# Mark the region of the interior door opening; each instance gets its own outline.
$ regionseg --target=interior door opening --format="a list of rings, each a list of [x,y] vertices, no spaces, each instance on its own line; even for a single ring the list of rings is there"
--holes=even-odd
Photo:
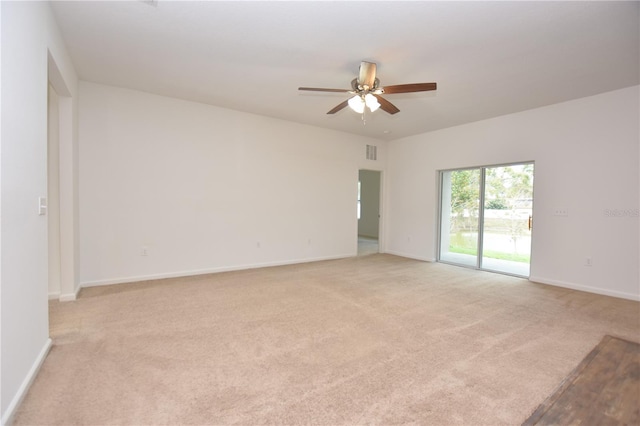
[[[75,148],[73,127],[74,121],[74,103],[72,95],[52,56],[48,53],[48,97],[47,114],[48,120],[47,143],[47,212],[48,266],[48,288],[49,298],[64,301],[75,300],[77,291],[76,280],[77,250],[75,235],[77,235],[77,198]]]
[[[381,171],[359,170],[358,191],[358,206],[357,210],[358,226],[358,256],[379,253],[380,243],[380,215]]]
[[[59,160],[60,156],[59,149],[59,96],[51,84],[48,85],[48,131],[47,154],[47,201],[48,205],[47,209],[48,249],[48,295],[49,299],[59,299],[61,292],[61,264],[60,241],[60,203]]]
[[[440,171],[440,218],[438,260],[443,262],[524,277],[529,277],[533,215],[533,187],[534,165],[531,161],[526,163]]]

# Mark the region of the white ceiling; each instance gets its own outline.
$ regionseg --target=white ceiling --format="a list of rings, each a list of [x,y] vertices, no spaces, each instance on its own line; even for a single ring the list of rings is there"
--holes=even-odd
[[[80,79],[159,94],[389,140],[640,84],[640,2],[432,2],[414,1],[348,2],[324,1],[284,2],[264,1],[200,2],[159,0],[154,6],[141,1],[113,2],[54,2],[52,6]],[[364,126],[359,115],[347,108],[332,116],[325,113],[347,98],[347,94],[298,92],[298,86],[349,88],[362,60],[377,62],[381,86],[409,83],[438,82],[438,91],[386,96],[402,111],[392,116],[380,110],[368,116]]]

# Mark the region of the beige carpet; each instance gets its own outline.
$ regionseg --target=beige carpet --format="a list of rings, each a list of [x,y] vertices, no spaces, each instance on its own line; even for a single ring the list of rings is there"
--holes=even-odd
[[[340,260],[170,280],[85,289],[76,303],[51,303],[51,334],[55,343],[15,419],[15,424],[105,425],[214,424],[304,424],[327,425],[363,424],[512,425],[522,423],[607,333],[634,341],[640,341],[639,303],[545,286],[506,276],[380,254]]]

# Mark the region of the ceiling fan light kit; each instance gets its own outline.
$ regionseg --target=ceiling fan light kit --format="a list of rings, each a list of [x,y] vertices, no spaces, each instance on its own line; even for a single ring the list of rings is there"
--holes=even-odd
[[[365,103],[361,96],[356,95],[348,100],[348,104],[351,109],[356,112],[360,114],[363,114],[365,109]]]
[[[363,61],[360,66],[358,77],[351,81],[352,90],[344,89],[312,88],[313,87],[299,87],[298,90],[309,91],[347,93],[355,95],[332,109],[326,114],[334,114],[339,111],[348,106],[354,111],[363,115],[364,121],[365,105],[372,113],[379,108],[390,114],[395,114],[401,110],[380,95],[385,94],[408,93],[424,91],[432,91],[437,89],[437,83],[420,83],[396,85],[380,87],[380,81],[376,76],[377,65],[374,63]]]
[[[377,99],[373,94],[369,93],[365,95],[364,100],[367,106],[370,110],[371,112],[375,112],[380,106],[380,104]]]
[[[370,93],[365,94],[367,95],[356,95],[348,100],[348,104],[351,109],[360,114],[364,114],[365,106],[368,107],[371,112],[375,112],[380,106],[380,104],[375,96]]]

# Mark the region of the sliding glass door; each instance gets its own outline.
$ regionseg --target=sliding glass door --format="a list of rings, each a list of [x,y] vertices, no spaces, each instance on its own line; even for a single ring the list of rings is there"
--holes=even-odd
[[[533,162],[509,165],[442,171],[440,175],[441,189],[439,247],[438,257],[439,261],[522,276],[529,276],[533,196]]]
[[[480,169],[460,170],[441,172],[442,189],[441,194],[441,221],[440,244],[440,260],[448,262],[470,266],[478,266],[479,229]]]

